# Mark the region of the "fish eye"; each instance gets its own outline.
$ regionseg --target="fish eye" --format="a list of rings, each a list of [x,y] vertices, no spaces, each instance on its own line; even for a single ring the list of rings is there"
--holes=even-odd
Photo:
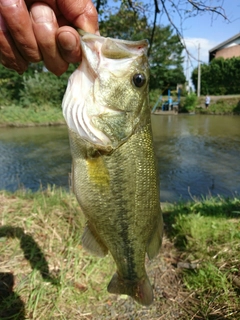
[[[144,74],[143,74],[138,73],[134,75],[133,78],[133,82],[136,87],[142,87],[146,82],[146,78]]]

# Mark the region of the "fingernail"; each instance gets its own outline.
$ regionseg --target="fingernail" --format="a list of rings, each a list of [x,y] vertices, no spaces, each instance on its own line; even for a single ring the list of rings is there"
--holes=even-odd
[[[19,0],[0,0],[0,5],[4,7],[11,6],[19,3]]]
[[[58,41],[61,46],[64,50],[66,50],[70,51],[76,49],[77,44],[77,40],[76,38],[71,32],[63,31],[58,36]]]
[[[40,5],[32,7],[31,11],[31,15],[35,23],[42,23],[53,22],[53,12],[51,8],[47,6],[43,5]]]

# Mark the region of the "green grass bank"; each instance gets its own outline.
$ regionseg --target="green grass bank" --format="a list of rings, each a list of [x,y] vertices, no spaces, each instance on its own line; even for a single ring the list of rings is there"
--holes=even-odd
[[[181,113],[189,113],[187,112],[201,114],[222,115],[240,115],[240,95],[211,96],[211,101],[207,110],[205,104],[205,96],[200,96],[199,98],[193,93],[186,96],[182,96],[180,100],[180,104],[179,111]],[[151,110],[152,110],[159,98],[161,94],[161,90],[151,90],[149,96],[150,106]],[[172,101],[177,103],[178,99],[176,91],[172,91]],[[168,96],[163,96],[161,101],[168,101]],[[158,107],[161,107],[161,102],[159,102]]]
[[[14,127],[35,126],[58,125],[66,124],[63,117],[61,107],[56,107],[45,105],[29,107],[24,107],[16,105],[10,105],[8,106],[0,106],[0,127]],[[208,109],[206,109],[204,104],[205,98],[202,97],[191,100],[186,104],[186,98],[182,96],[181,103],[180,112],[193,112],[202,114],[231,115],[240,115],[240,96],[215,96],[211,98],[211,103]],[[150,108],[152,109],[158,99],[160,94],[159,90],[150,92]],[[167,96],[163,97],[164,101],[167,101]],[[172,100],[177,99],[175,96]]]
[[[165,233],[161,253],[151,261],[146,260],[147,271],[154,289],[155,301],[150,307],[141,307],[128,297],[109,294],[106,288],[115,270],[115,266],[110,255],[102,259],[92,256],[82,248],[80,239],[85,221],[73,194],[68,193],[61,189],[50,187],[46,190],[32,193],[21,190],[14,193],[0,192],[0,319],[50,319],[165,319],[240,319],[240,198],[225,199],[221,198],[198,199],[188,203],[163,204],[164,224]]]
[[[5,106],[0,107],[0,127],[15,127],[34,126],[61,125],[66,123],[63,117],[61,108],[51,107],[45,105],[37,107],[24,108],[20,106],[10,105],[12,106]]]
[[[205,107],[205,97],[200,96],[202,97],[197,98],[196,96],[191,99],[191,96],[187,98],[187,97],[182,99],[181,103],[180,112],[193,112],[197,114],[214,115],[240,115],[240,96],[234,95],[236,96],[211,96],[211,100],[210,104],[208,108]]]

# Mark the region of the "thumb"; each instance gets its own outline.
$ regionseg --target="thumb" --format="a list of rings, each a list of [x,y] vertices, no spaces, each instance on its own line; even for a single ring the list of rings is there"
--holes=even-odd
[[[80,39],[80,37],[76,30],[70,27],[66,26],[62,27],[61,27],[57,30],[56,37],[57,42],[60,53],[63,59],[69,63],[76,63],[81,61]]]
[[[95,34],[95,33],[99,33],[98,20],[98,14],[95,7],[92,2],[91,0],[74,0],[76,1],[68,0],[57,0],[58,7],[64,17],[71,23],[76,27],[81,29],[87,32]]]

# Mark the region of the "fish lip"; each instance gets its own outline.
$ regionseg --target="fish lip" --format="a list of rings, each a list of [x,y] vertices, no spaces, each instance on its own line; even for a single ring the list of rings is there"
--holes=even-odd
[[[92,40],[103,39],[105,42],[105,39],[109,39],[115,42],[120,43],[124,43],[129,45],[134,44],[134,46],[143,45],[149,45],[149,41],[146,39],[144,39],[136,41],[127,40],[123,39],[119,39],[108,37],[104,37],[100,35],[89,33],[84,31],[80,29],[77,29],[78,33],[79,33],[82,40]]]
[[[104,37],[100,35],[93,34],[85,32],[81,30],[80,31],[78,30],[79,34],[80,32],[81,46],[84,53],[85,49],[85,43],[87,43],[93,41],[100,42],[101,44],[101,53],[104,57],[112,59],[120,59],[133,56],[135,55],[131,53],[129,49],[136,49],[136,51],[142,50],[142,53],[147,55],[147,52],[149,44],[148,40],[146,39],[135,41],[126,40],[122,39],[116,39],[109,37]]]

